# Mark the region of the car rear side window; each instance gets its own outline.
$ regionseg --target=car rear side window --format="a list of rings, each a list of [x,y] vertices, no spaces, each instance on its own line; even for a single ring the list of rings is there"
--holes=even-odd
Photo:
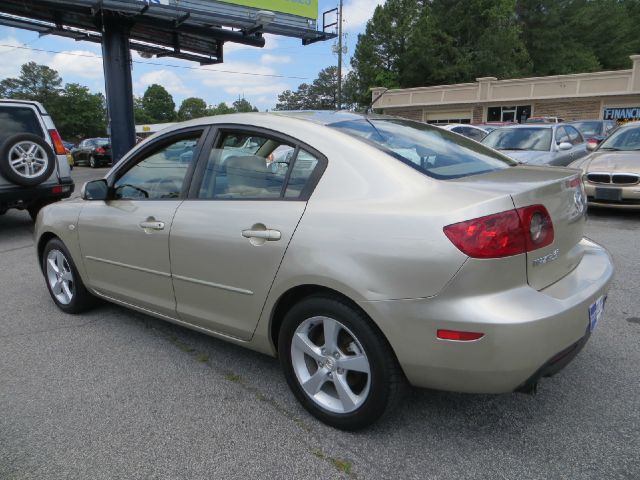
[[[25,107],[16,107],[0,106],[0,144],[13,135],[21,133],[31,133],[43,137],[43,132],[40,124],[35,112],[31,108]]]
[[[319,160],[313,155],[302,149],[296,147],[295,143],[264,134],[233,132],[224,132],[217,142],[217,147],[211,150],[207,161],[198,195],[198,199],[235,200],[278,200],[283,198],[294,200],[304,196],[304,192],[319,164]]]
[[[374,146],[431,177],[439,179],[450,179],[490,172],[514,166],[516,162],[474,141],[440,128],[425,124],[404,119],[380,118],[372,117],[335,123],[329,126],[360,139]]]

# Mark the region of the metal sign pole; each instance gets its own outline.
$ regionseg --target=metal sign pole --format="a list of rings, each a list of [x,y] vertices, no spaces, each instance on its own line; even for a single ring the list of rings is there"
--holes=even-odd
[[[338,19],[338,51],[337,92],[337,109],[341,111],[342,105],[342,66],[343,44],[343,38],[342,34],[343,26],[342,18],[343,6],[343,0],[340,0],[339,4]]]
[[[130,52],[129,47],[129,26],[120,20],[104,16],[102,24],[102,47],[106,94],[113,163],[117,162],[128,151],[135,145],[135,130]]]

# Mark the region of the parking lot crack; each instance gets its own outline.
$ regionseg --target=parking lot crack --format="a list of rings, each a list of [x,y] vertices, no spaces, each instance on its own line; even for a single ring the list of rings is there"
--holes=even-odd
[[[0,254],[13,252],[16,251],[34,247],[34,246],[33,242],[32,244],[22,246],[11,248],[4,250],[0,250]]]

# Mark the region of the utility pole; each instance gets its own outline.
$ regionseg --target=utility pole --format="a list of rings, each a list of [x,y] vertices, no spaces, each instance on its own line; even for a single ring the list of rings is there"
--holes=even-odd
[[[343,19],[342,15],[343,11],[343,0],[339,0],[338,23],[338,64],[337,77],[337,109],[341,111],[342,103],[342,66],[343,44]]]

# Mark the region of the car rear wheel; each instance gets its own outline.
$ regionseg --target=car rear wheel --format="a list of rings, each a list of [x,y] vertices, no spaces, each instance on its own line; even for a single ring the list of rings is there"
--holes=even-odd
[[[11,136],[0,146],[0,172],[5,178],[13,183],[23,186],[36,186],[49,178],[55,169],[56,157],[50,146],[39,136],[32,134],[25,133]]]
[[[48,290],[53,300],[60,309],[67,313],[80,313],[92,307],[96,302],[96,298],[88,292],[66,247],[58,238],[49,241],[44,249],[41,261]]]
[[[288,383],[295,396],[310,413],[322,421],[334,427],[346,430],[356,430],[369,426],[397,404],[405,385],[404,378],[394,353],[382,335],[371,323],[365,314],[342,300],[329,296],[312,296],[298,303],[286,314],[279,335],[279,357]]]

